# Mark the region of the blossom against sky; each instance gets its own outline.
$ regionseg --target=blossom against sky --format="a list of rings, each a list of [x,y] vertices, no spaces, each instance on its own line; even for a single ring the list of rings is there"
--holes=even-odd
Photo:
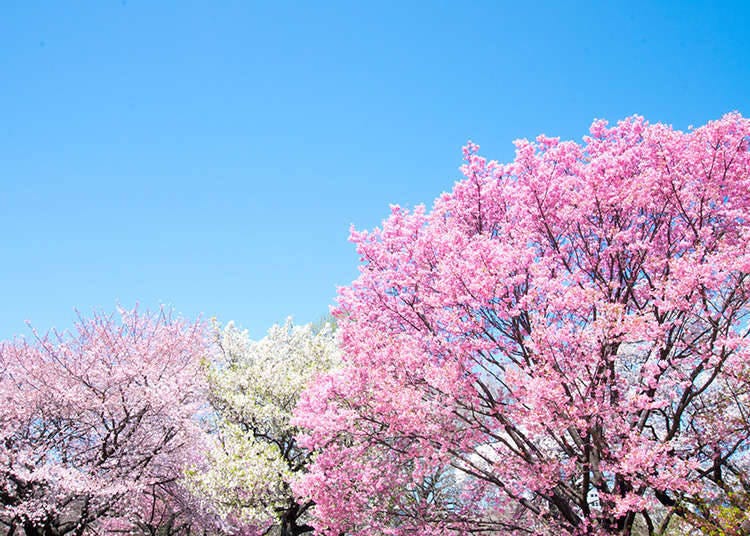
[[[520,2],[148,2],[144,0],[68,2],[12,0],[3,4],[0,26],[0,242],[6,261],[0,265],[0,339],[27,332],[25,319],[41,330],[70,327],[75,309],[170,305],[186,315],[235,319],[257,337],[290,314],[303,323],[325,315],[338,287],[356,278],[358,257],[347,239],[350,225],[370,229],[388,215],[390,202],[409,206],[430,201],[460,178],[461,148],[469,139],[481,144],[483,153],[505,162],[513,159],[513,139],[541,134],[579,139],[595,117],[616,121],[634,113],[684,129],[736,110],[748,116],[750,9],[745,2],[524,3]]]

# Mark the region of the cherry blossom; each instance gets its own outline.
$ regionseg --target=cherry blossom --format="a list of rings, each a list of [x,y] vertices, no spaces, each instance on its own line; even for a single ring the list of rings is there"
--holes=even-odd
[[[223,517],[236,519],[241,525],[255,527],[256,534],[266,534],[271,527],[277,526],[282,536],[294,536],[313,530],[306,521],[313,501],[298,499],[289,486],[293,477],[305,470],[310,461],[310,451],[299,446],[296,441],[297,427],[289,423],[300,394],[311,379],[335,366],[339,360],[338,340],[330,324],[317,331],[311,325],[295,326],[289,319],[285,324],[272,326],[265,337],[257,341],[250,340],[246,331],[240,330],[231,321],[222,329],[216,327],[217,353],[207,367],[211,403],[216,413],[214,444],[207,454],[206,470],[191,472],[189,482],[194,492],[208,500]]]
[[[179,478],[200,450],[202,434],[197,417],[205,407],[205,388],[199,366],[208,348],[202,325],[172,318],[164,311],[154,314],[121,310],[119,315],[94,314],[91,318],[81,318],[73,333],[37,335],[31,340],[18,339],[0,346],[0,521],[10,534],[20,531],[27,535],[56,535],[113,532],[115,527],[135,533],[168,519],[170,524],[190,525],[192,513],[179,508]]]
[[[464,148],[463,179],[436,200],[431,210],[420,206],[411,211],[395,206],[380,229],[351,232],[362,261],[359,279],[340,291],[337,311],[344,366],[316,380],[301,398],[294,423],[305,428],[300,444],[319,453],[310,468],[295,485],[298,492],[316,503],[314,524],[321,534],[464,534],[483,531],[501,534],[631,534],[636,526],[648,534],[665,534],[680,520],[706,520],[714,506],[730,503],[730,495],[750,491],[749,457],[750,349],[747,338],[750,291],[750,122],[734,112],[686,133],[633,116],[613,126],[597,120],[581,144],[548,137],[516,141],[516,159],[507,165],[484,159],[474,143]]]

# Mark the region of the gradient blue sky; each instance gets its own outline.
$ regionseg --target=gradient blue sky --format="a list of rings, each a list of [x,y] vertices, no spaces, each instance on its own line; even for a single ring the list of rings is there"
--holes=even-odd
[[[457,181],[463,143],[472,138],[486,156],[505,161],[513,157],[512,139],[544,134],[581,139],[593,118],[619,119],[635,113],[682,128],[703,123],[733,109],[750,114],[750,2],[385,2],[117,1],[0,1],[0,238],[0,339],[27,332],[26,319],[42,330],[70,327],[76,307],[84,313],[140,303],[144,309],[166,303],[185,315],[235,319],[257,337],[290,314],[303,323],[325,315],[338,287],[356,278],[358,258],[348,239],[349,225],[370,229],[388,215],[388,204],[427,204]]]

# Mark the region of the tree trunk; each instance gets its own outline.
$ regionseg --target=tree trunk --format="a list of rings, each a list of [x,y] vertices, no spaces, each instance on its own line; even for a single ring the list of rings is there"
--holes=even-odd
[[[306,524],[298,525],[297,521],[302,512],[299,504],[294,503],[284,511],[280,517],[280,536],[295,536],[314,531],[313,527]]]

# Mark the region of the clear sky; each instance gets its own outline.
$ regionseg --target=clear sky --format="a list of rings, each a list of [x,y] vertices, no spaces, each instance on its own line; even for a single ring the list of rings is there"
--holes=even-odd
[[[27,332],[26,319],[40,330],[70,327],[76,308],[85,313],[139,303],[145,309],[168,303],[184,315],[234,319],[257,337],[290,314],[300,323],[319,319],[334,300],[337,288],[357,276],[358,257],[348,239],[349,227],[372,228],[388,215],[388,204],[429,204],[458,179],[462,145],[470,139],[480,144],[485,155],[505,162],[513,157],[512,139],[545,133],[579,140],[595,117],[616,121],[634,113],[684,129],[734,110],[750,115],[750,2],[574,2],[304,1],[2,0],[0,4],[0,291],[0,339]]]

